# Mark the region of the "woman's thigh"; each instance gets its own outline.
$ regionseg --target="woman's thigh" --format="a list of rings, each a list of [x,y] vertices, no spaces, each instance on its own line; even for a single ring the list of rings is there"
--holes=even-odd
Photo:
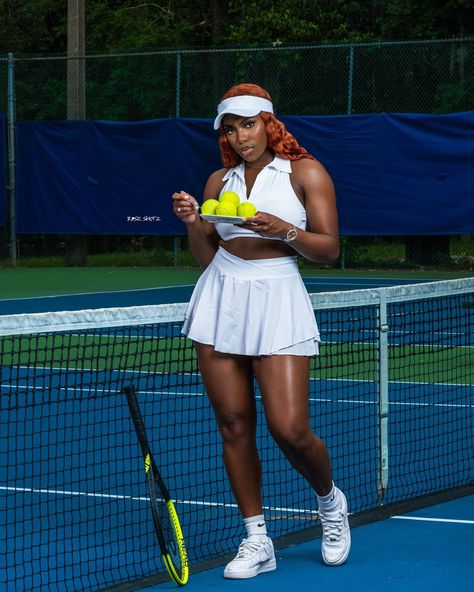
[[[250,359],[244,356],[225,354],[215,351],[213,347],[205,344],[195,343],[199,366],[207,393],[216,415],[218,421],[221,425],[238,421],[248,421],[255,422],[255,401],[253,385],[253,375]]]
[[[309,357],[287,355],[275,356],[264,356],[254,359],[253,367],[262,395],[268,425],[274,435],[294,432],[296,431],[303,432],[309,429],[309,409],[308,405],[309,389]]]

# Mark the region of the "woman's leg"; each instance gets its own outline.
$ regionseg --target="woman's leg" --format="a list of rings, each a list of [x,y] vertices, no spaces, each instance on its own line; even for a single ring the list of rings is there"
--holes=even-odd
[[[281,356],[275,355],[255,359],[253,368],[261,389],[269,430],[283,452],[295,468],[305,477],[317,493],[322,530],[322,555],[326,564],[336,566],[345,562],[350,550],[351,542],[346,499],[343,493],[333,485],[332,471],[328,453],[321,439],[312,433],[309,420],[309,358],[300,356]]]
[[[217,422],[222,435],[224,461],[231,486],[243,517],[252,517],[262,514],[261,471],[256,442],[256,414],[252,370],[249,358],[216,352],[212,346],[195,343],[200,368],[207,393],[214,410]]]
[[[266,530],[262,507],[261,484],[261,471],[256,442],[256,412],[251,362],[249,358],[224,354],[215,351],[213,347],[201,344],[195,344],[203,380],[222,435],[224,461],[231,486],[244,519],[248,537],[242,541],[236,556],[224,569],[224,577],[234,579],[246,579],[277,568],[272,541],[266,534]]]
[[[270,432],[289,461],[309,482],[318,495],[323,496],[329,494],[333,486],[331,465],[328,453],[321,439],[312,433],[309,420],[309,357],[285,355],[281,356],[273,355],[254,359],[253,366],[262,394],[267,421]]]

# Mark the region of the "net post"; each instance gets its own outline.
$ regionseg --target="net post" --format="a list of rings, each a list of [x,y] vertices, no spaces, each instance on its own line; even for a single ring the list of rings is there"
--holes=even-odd
[[[378,326],[379,367],[378,380],[379,380],[378,391],[378,424],[379,446],[378,472],[377,491],[379,499],[382,502],[388,487],[389,455],[388,444],[388,415],[389,411],[388,400],[388,333],[387,304],[387,296],[385,290],[378,290],[379,295]]]

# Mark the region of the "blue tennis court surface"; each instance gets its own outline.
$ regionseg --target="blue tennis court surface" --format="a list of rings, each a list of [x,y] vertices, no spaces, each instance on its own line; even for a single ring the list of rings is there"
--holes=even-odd
[[[274,592],[306,592],[314,590],[329,590],[337,592],[436,592],[471,591],[474,580],[474,495],[422,509],[379,522],[362,526],[352,530],[352,549],[347,564],[334,568],[324,566],[321,559],[319,539],[276,551],[277,570],[259,576],[250,580],[235,581],[223,580],[221,567],[192,575],[186,588],[190,592],[226,591],[233,590],[252,592],[267,590]],[[170,583],[164,583],[158,586],[143,588],[143,592],[162,592],[177,588]]]

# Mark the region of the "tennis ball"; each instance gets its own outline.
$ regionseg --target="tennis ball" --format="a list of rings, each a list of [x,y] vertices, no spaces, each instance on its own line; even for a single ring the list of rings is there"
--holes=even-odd
[[[222,201],[224,202],[219,202],[219,203],[216,208],[215,212],[217,215],[226,216],[236,216],[237,210],[237,209],[236,205],[235,205],[229,201]]]
[[[204,201],[201,207],[201,213],[207,215],[211,215],[215,214],[216,208],[219,203],[216,199],[209,199],[205,201]]]
[[[240,202],[240,198],[239,197],[235,192],[231,191],[226,191],[221,194],[221,195],[219,199],[220,202],[229,202],[233,203],[236,207],[238,206]]]
[[[238,216],[246,218],[251,217],[255,215],[257,211],[255,205],[250,202],[243,202],[238,206],[237,210],[237,214]]]

